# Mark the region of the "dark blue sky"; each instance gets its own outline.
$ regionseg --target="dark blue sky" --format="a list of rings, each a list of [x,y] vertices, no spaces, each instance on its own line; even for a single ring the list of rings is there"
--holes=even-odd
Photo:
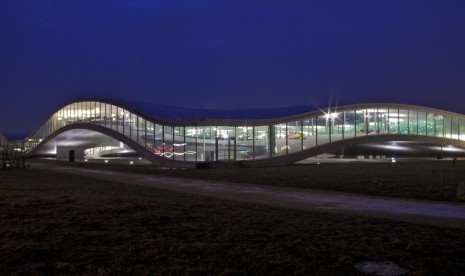
[[[190,1],[56,0],[0,1],[0,132],[30,132],[62,104],[76,98],[92,96],[148,102],[183,107],[222,109],[262,108],[304,105],[314,106],[368,102],[398,102],[422,105],[465,113],[465,0],[412,1],[390,0],[342,1],[256,1],[246,0],[224,1]]]

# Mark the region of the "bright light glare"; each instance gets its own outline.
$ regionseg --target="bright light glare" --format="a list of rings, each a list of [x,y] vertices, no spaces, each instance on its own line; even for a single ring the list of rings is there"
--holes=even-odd
[[[456,147],[455,147],[452,145],[446,145],[448,146],[443,146],[442,148],[439,146],[435,146],[430,148],[437,150],[438,151],[442,151],[440,150],[447,152],[464,152],[464,149]]]
[[[334,119],[338,117],[338,113],[326,113],[325,116],[326,120],[327,119],[329,118]]]

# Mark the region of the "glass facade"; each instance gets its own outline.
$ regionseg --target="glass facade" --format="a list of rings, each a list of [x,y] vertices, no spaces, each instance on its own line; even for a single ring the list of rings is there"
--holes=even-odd
[[[271,158],[293,154],[325,144],[344,139],[363,136],[392,134],[434,136],[465,141],[465,116],[437,111],[411,106],[411,108],[394,108],[390,106],[375,106],[347,109],[341,108],[337,111],[317,112],[287,121],[265,124],[246,124],[238,120],[236,125],[165,125],[133,112],[124,107],[109,103],[94,101],[81,101],[65,106],[56,112],[27,139],[26,146],[30,151],[54,132],[68,125],[79,123],[87,123],[99,125],[113,130],[123,135],[154,155],[178,161],[200,162],[205,161],[218,161],[253,160]]]

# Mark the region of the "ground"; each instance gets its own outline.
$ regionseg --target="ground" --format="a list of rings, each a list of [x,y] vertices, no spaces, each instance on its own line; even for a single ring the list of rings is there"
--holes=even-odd
[[[0,220],[0,253],[2,257],[0,264],[0,274],[140,274],[163,275],[171,274],[276,275],[290,274],[307,275],[347,275],[359,273],[353,268],[354,263],[361,260],[391,260],[410,270],[412,275],[464,275],[465,265],[465,237],[462,230],[346,215],[304,212],[202,197],[146,187],[115,183],[43,171],[27,171],[10,170],[0,172],[0,202],[2,209]]]

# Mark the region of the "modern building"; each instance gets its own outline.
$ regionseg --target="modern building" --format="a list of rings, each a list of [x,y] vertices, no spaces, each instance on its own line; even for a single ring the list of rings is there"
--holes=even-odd
[[[367,158],[380,158],[384,155],[408,155],[435,156],[440,154],[465,156],[465,115],[431,108],[403,104],[381,103],[348,105],[308,111],[301,107],[293,109],[238,111],[215,111],[171,108],[140,103],[125,103],[112,100],[90,98],[71,102],[54,111],[47,120],[24,141],[28,156],[50,156],[73,161],[88,158],[112,157],[137,155],[158,166],[191,168],[212,167],[280,165],[293,163],[310,157],[326,153],[341,157],[345,155],[363,155]]]

